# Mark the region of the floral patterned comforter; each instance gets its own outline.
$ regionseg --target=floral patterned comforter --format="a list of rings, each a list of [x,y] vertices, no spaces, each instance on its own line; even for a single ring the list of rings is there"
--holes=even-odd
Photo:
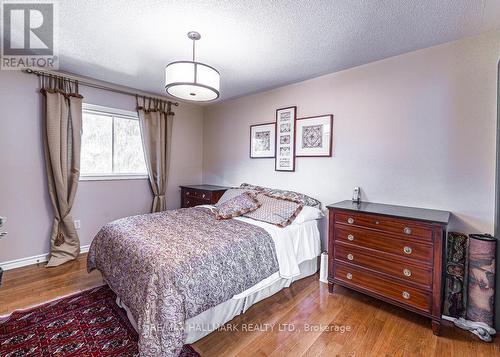
[[[125,218],[110,223],[104,226],[93,241],[88,254],[88,270],[99,269],[105,280],[131,310],[139,329],[139,348],[141,356],[176,356],[181,350],[185,340],[184,325],[186,320],[233,297],[279,270],[274,244],[269,234],[262,228],[236,220],[216,220],[213,213],[207,208],[198,207],[174,210]]]

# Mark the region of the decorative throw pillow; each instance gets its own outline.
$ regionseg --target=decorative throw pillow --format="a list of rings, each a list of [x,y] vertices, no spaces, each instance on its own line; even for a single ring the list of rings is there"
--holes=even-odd
[[[240,189],[248,189],[257,191],[261,191],[261,192],[265,190],[267,188],[260,186],[254,185],[246,183],[242,183],[240,186]]]
[[[305,206],[309,206],[314,207],[321,209],[321,202],[311,197],[304,194],[298,193],[293,191],[276,189],[268,188],[244,183],[240,185],[240,188],[245,189],[259,191],[273,197],[286,199],[295,201]]]
[[[250,189],[240,188],[231,188],[227,190],[226,190],[219,200],[214,206],[218,207],[229,200],[230,200],[246,192],[253,193],[255,197],[255,195],[259,192],[258,191]]]
[[[244,192],[244,193],[232,198],[217,206],[215,211],[216,215],[216,219],[226,219],[236,217],[255,210],[261,206],[260,202],[257,200],[254,194],[248,192]]]
[[[263,193],[257,194],[257,200],[262,204],[259,208],[251,212],[246,213],[242,216],[273,224],[281,227],[285,227],[292,223],[303,208],[302,204],[289,199],[277,198]]]

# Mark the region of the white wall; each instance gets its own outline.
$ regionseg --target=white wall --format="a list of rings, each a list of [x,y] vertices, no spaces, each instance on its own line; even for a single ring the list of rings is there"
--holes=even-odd
[[[375,202],[448,210],[453,213],[451,229],[469,232],[493,232],[494,207],[496,98],[497,63],[499,59],[500,32],[496,32],[398,56],[277,89],[224,102],[207,108],[205,115],[203,179],[207,184],[236,185],[245,182],[300,191],[317,198],[326,204],[350,198],[353,187],[358,185],[362,188],[364,199]],[[334,117],[334,156],[330,158],[296,158],[296,173],[274,172],[274,159],[249,159],[249,125],[275,121],[275,109],[292,105],[298,106],[298,118],[331,113]],[[327,241],[323,226],[323,244]]]
[[[10,234],[0,241],[0,262],[43,254],[49,252],[49,238],[52,215],[52,209],[47,192],[42,139],[42,97],[38,90],[38,77],[15,71],[0,71],[0,215],[9,217],[5,229]],[[131,215],[148,212],[153,202],[148,180],[126,180],[124,181],[80,181],[73,211],[73,218],[81,220],[82,226],[79,233],[82,246],[89,244],[102,225],[112,220]],[[202,108],[191,105],[182,104],[174,109],[175,115],[173,133],[171,173],[167,191],[167,204],[170,209],[180,207],[180,194],[178,188],[179,184],[196,184],[202,182],[202,138],[203,122]],[[88,103],[135,111],[135,99],[129,96],[83,87],[79,88]]]

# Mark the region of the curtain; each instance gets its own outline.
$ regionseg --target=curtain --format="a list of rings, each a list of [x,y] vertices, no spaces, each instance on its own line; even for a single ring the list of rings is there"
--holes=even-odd
[[[45,158],[49,195],[53,207],[54,215],[50,243],[50,255],[47,267],[57,266],[78,257],[80,250],[80,243],[78,235],[75,229],[71,211],[77,189],[80,171],[80,157],[82,122],[82,96],[78,94],[78,83],[52,76],[41,76],[42,93],[45,99],[45,114],[43,131]]]
[[[137,97],[137,108],[140,124],[141,135],[150,184],[153,195],[153,200],[151,212],[159,212],[166,210],[166,191],[168,180],[172,134],[173,120],[174,114],[170,110],[170,103],[162,100],[144,97]]]

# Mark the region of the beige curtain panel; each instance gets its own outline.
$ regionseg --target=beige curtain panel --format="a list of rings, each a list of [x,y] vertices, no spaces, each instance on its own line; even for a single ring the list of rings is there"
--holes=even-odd
[[[153,200],[151,212],[159,212],[166,210],[166,192],[169,172],[172,132],[174,114],[170,110],[170,105],[168,102],[156,99],[144,97],[137,97],[137,109],[140,123],[141,135],[147,167],[149,179],[153,196]]]
[[[52,226],[50,255],[47,267],[57,266],[78,257],[80,250],[80,243],[78,235],[75,229],[71,211],[77,189],[80,171],[80,157],[82,122],[82,96],[78,94],[78,83],[54,77],[46,77],[41,77],[42,91],[45,98],[44,144],[46,168],[48,183],[48,189],[55,217]]]

